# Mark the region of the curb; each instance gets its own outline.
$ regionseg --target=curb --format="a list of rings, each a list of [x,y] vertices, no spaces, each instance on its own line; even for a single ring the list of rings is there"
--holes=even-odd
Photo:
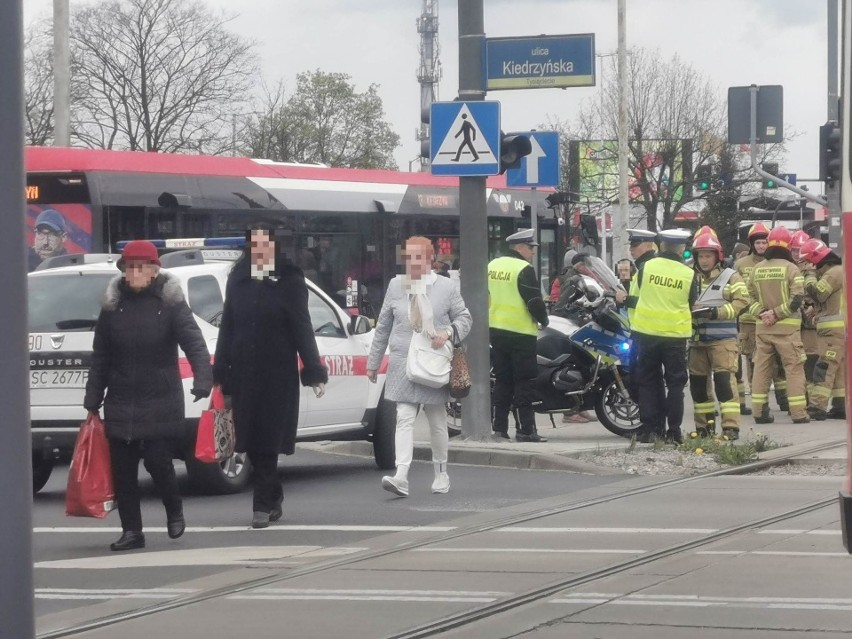
[[[498,450],[482,447],[453,447],[452,441],[448,453],[448,463],[457,464],[519,469],[560,471],[594,475],[623,475],[628,474],[620,469],[605,467],[552,453],[533,453],[515,450]],[[318,452],[361,457],[373,457],[373,447],[370,442],[359,441],[301,443],[298,445]],[[431,462],[431,449],[427,444],[414,443],[413,460]]]

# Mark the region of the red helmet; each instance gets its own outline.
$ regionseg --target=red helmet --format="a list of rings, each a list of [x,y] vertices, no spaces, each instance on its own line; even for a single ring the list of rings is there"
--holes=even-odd
[[[769,236],[770,232],[769,228],[761,222],[756,222],[751,228],[748,233],[748,239],[750,242],[759,239],[765,239]]]
[[[777,226],[769,232],[767,239],[768,241],[768,247],[780,247],[785,249],[789,249],[791,240],[791,233],[785,226]]]
[[[811,238],[803,244],[800,250],[800,259],[805,260],[814,265],[816,265],[824,259],[832,250],[821,240],[815,238]]]
[[[697,230],[693,236],[693,240],[694,240],[703,235],[708,234],[717,239],[718,239],[718,235],[714,229],[708,225],[704,225]]]
[[[693,247],[692,245],[693,252],[704,250],[714,251],[717,255],[719,261],[724,261],[724,255],[722,246],[718,240],[710,232],[705,232],[694,240]]]
[[[792,234],[789,248],[792,250],[797,249],[801,249],[805,242],[812,238],[805,232],[800,230]]]

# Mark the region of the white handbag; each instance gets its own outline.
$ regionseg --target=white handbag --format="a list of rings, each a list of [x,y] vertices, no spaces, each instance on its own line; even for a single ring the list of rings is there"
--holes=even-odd
[[[409,381],[432,388],[441,388],[449,384],[453,351],[453,346],[450,340],[446,341],[442,348],[436,349],[432,348],[431,339],[423,333],[414,332],[410,343],[406,365],[406,374]]]

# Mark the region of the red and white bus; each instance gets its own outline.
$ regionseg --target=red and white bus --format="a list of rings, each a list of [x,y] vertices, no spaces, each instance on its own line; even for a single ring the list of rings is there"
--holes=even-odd
[[[42,245],[40,253],[30,249],[31,270],[52,251],[82,252],[108,252],[120,240],[139,239],[211,238],[241,236],[249,222],[268,222],[293,232],[295,258],[310,278],[342,305],[356,312],[367,300],[341,294],[347,289],[365,292],[376,307],[391,277],[399,271],[396,248],[408,235],[424,235],[434,240],[438,254],[459,258],[458,180],[421,173],[329,168],[321,166],[284,164],[238,157],[217,157],[67,148],[27,147],[27,215],[30,247],[34,247],[36,223],[42,215],[41,234],[45,245],[59,220],[64,226],[64,247]],[[538,205],[537,211],[547,211],[544,198],[549,192],[507,188],[504,176],[495,176],[487,181],[489,255],[494,256],[501,250],[504,237],[529,225],[523,207]],[[550,213],[540,221],[540,270],[545,290],[549,290],[551,276],[561,267],[557,222]]]
[[[842,2],[841,76],[841,119],[840,123],[842,135],[842,174],[839,181],[841,201],[842,221],[843,255],[845,270],[845,299],[848,298],[848,287],[852,279],[852,37],[852,8],[849,2]],[[852,360],[852,340],[847,339],[846,368],[846,380],[847,450],[848,454],[847,473],[840,499],[843,542],[848,552],[852,555],[852,422],[850,418],[850,364]],[[847,301],[846,305],[847,323],[847,332],[852,323],[852,310]]]

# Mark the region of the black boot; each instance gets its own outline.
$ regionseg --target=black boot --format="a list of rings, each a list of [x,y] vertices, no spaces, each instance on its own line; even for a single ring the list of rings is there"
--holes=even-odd
[[[775,394],[776,400],[781,411],[789,413],[790,412],[788,399],[786,391],[776,391]]]
[[[269,514],[269,521],[274,522],[280,520],[283,515],[283,494],[277,502],[277,503],[271,510]]]
[[[760,415],[754,416],[754,420],[756,424],[768,424],[774,422],[774,417],[770,413],[769,409],[768,404],[764,404]]]
[[[176,539],[182,536],[185,530],[185,520],[183,515],[182,508],[171,513],[167,513],[167,530],[168,536],[172,539]]]
[[[540,436],[535,429],[528,432],[518,431],[516,435],[516,441],[524,443],[542,443],[547,442],[546,438]]]
[[[807,413],[811,420],[816,421],[825,421],[828,417],[828,413],[824,410],[817,408],[818,407],[809,406],[807,409]]]
[[[829,419],[839,419],[844,420],[846,419],[845,400],[844,398],[832,398],[832,408],[829,410],[827,415]]]
[[[739,429],[730,427],[728,428],[722,428],[722,435],[728,438],[729,441],[734,441],[739,439]]]
[[[145,548],[145,539],[144,534],[140,531],[124,531],[119,539],[110,545],[110,551],[123,551],[137,549]]]
[[[745,403],[741,403],[740,406],[740,414],[743,415],[752,415],[752,411]]]

